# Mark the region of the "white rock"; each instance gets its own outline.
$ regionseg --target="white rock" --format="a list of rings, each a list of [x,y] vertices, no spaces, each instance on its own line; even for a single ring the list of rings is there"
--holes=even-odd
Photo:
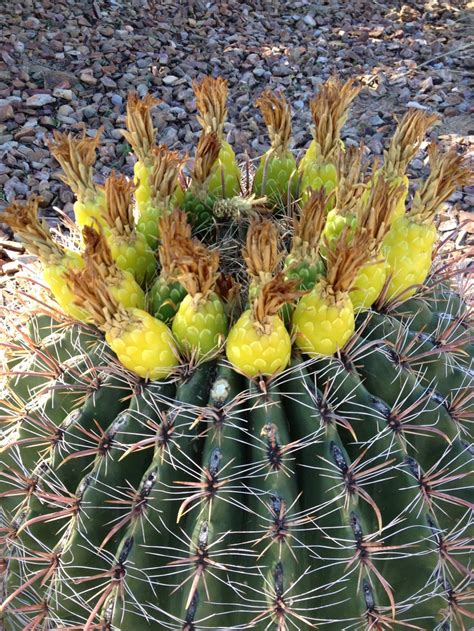
[[[48,104],[54,103],[57,100],[49,94],[42,93],[38,93],[31,96],[27,98],[26,103],[26,107],[42,107]]]
[[[428,107],[421,104],[415,101],[410,101],[405,105],[409,108],[413,108],[423,110],[425,110],[429,109]]]
[[[55,96],[64,100],[71,101],[72,101],[74,97],[74,94],[71,89],[57,88],[53,91],[54,96]]]
[[[162,80],[165,85],[172,85],[177,82],[179,78],[176,76],[172,75],[168,75],[162,78],[164,79]]]

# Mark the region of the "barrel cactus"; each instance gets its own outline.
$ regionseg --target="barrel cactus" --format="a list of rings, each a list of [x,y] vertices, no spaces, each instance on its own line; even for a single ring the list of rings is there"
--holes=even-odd
[[[455,188],[470,181],[466,158],[430,146],[431,174],[406,204],[406,168],[394,168],[394,156],[412,156],[429,122],[426,116],[413,135],[399,133],[389,147],[390,165],[361,167],[362,152],[345,150],[338,136],[358,87],[331,79],[313,102],[316,138],[299,166],[289,152],[290,109],[284,97],[266,92],[261,100],[271,132],[272,148],[261,160],[255,185],[238,176],[233,152],[223,138],[227,90],[225,81],[209,79],[195,85],[202,130],[187,189],[181,172],[186,159],[156,143],[151,111],[156,100],[129,97],[126,136],[137,155],[134,183],[112,172],[102,188],[93,179],[93,158],[98,140],[56,135],[50,145],[76,195],[76,222],[66,246],[38,217],[38,200],[16,201],[1,215],[42,266],[41,297],[18,294],[25,312],[6,344],[0,483],[3,550],[2,615],[5,629],[217,630],[232,629],[422,630],[459,631],[472,625],[472,510],[473,506],[472,377],[473,338],[461,267],[453,257],[434,252],[436,215]],[[283,120],[284,137],[278,139],[278,120]]]

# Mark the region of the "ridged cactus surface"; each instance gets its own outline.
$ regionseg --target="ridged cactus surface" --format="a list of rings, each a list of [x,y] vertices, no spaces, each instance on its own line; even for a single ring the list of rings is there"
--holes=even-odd
[[[224,80],[207,77],[194,85],[202,130],[192,163],[157,142],[151,112],[155,99],[129,97],[125,135],[137,157],[134,182],[112,172],[102,188],[94,182],[93,164],[100,133],[93,140],[57,133],[49,144],[76,196],[76,225],[67,248],[38,217],[38,199],[15,202],[0,216],[38,259],[49,294],[35,301],[19,294],[29,306],[7,347],[1,415],[0,490],[3,555],[2,618],[6,630],[53,629],[183,631],[246,629],[285,631],[317,628],[332,631],[403,629],[463,631],[472,626],[473,444],[472,358],[474,350],[470,312],[463,293],[463,268],[450,256],[434,253],[437,213],[455,189],[471,180],[466,157],[429,146],[430,176],[418,185],[411,204],[407,199],[407,166],[436,117],[411,110],[400,122],[381,164],[366,162],[364,147],[345,149],[339,135],[359,87],[332,78],[312,101],[314,140],[299,165],[291,151],[291,109],[284,96],[266,91],[258,100],[272,144],[257,164],[253,183],[240,176],[231,147],[224,139],[227,87]]]

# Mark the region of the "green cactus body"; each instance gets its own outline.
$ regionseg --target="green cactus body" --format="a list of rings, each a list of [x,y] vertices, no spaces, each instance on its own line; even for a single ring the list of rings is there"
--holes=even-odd
[[[159,276],[152,286],[147,297],[149,304],[149,309],[154,317],[168,324],[172,321],[182,301],[187,293],[184,287],[178,282]]]
[[[133,595],[138,589],[142,596],[138,604],[132,596],[116,606],[113,612],[114,622],[118,627],[127,628],[145,624],[145,618],[151,620],[159,618],[159,610],[167,605],[170,595],[164,588],[164,580],[159,574],[167,575],[168,550],[179,544],[179,539],[173,532],[176,528],[180,505],[179,496],[173,501],[172,489],[177,480],[181,482],[191,482],[193,478],[189,467],[198,454],[199,444],[197,429],[189,430],[190,421],[195,420],[199,413],[199,406],[207,403],[214,370],[212,364],[205,364],[176,387],[176,405],[170,408],[166,423],[162,425],[161,440],[157,442],[153,459],[140,484],[142,503],[141,509],[132,520],[118,548],[120,554],[125,548],[130,569],[126,576],[127,594]],[[145,576],[143,568],[152,567],[157,582],[161,585],[158,589]],[[134,543],[130,548],[131,537]],[[148,624],[153,629],[153,622]]]
[[[35,551],[38,541],[61,556],[60,603],[53,597],[52,582],[35,583],[22,592],[21,602],[48,602],[53,617],[68,625],[86,625],[92,614],[121,629],[141,628],[153,629],[206,625],[213,629],[276,623],[300,614],[308,622],[322,619],[335,631],[369,613],[395,610],[397,620],[419,619],[426,628],[432,628],[445,605],[444,584],[429,581],[439,561],[439,543],[454,523],[464,523],[470,500],[471,452],[459,438],[451,414],[434,399],[422,401],[436,376],[436,390],[441,391],[460,368],[447,372],[443,353],[421,380],[398,364],[379,340],[393,341],[404,330],[407,343],[416,338],[416,332],[405,328],[404,319],[374,314],[359,344],[376,344],[368,355],[337,359],[297,360],[263,392],[255,381],[247,384],[228,367],[203,364],[174,387],[164,382],[137,389],[127,410],[132,386],[118,376],[106,377],[78,411],[73,412],[60,424],[62,439],[35,459],[45,458],[37,483],[38,490],[17,513],[18,525],[25,524],[11,547],[7,593],[20,589],[39,564],[20,562],[22,546]],[[60,508],[44,494],[57,494],[59,481],[80,500],[78,513],[67,513],[56,522],[69,525],[66,531],[50,528]],[[427,471],[438,472],[439,488],[449,512],[437,500],[432,513],[421,490]],[[29,326],[38,341],[50,342],[59,331],[41,319]],[[384,546],[401,552],[387,555],[369,547],[370,565],[360,553],[364,546],[379,539],[382,525]],[[419,406],[405,433],[398,431],[395,419]],[[99,444],[88,437],[98,421],[105,432]],[[9,620],[7,628],[20,629],[27,619],[26,614]],[[457,478],[443,482],[444,466],[455,466]],[[82,339],[90,348],[94,338],[85,326]],[[422,354],[433,348],[426,338],[418,341]],[[293,607],[294,599],[304,593],[304,609]],[[458,561],[467,568],[469,553],[459,552]],[[34,458],[20,453],[20,459],[32,467]],[[205,558],[202,577],[194,559]],[[110,588],[103,603],[100,598],[110,577]],[[416,582],[405,581],[406,572],[416,575]],[[65,341],[55,347],[66,356]],[[116,596],[123,583],[125,601]],[[433,424],[440,433],[427,431]]]
[[[63,599],[58,605],[57,614],[72,620],[81,620],[82,615],[87,616],[85,603],[76,598],[74,584],[84,576],[85,567],[93,567],[97,570],[105,569],[106,557],[105,551],[110,548],[115,549],[120,541],[120,535],[109,528],[111,519],[113,524],[126,514],[127,502],[110,502],[110,495],[116,489],[122,489],[121,493],[126,501],[127,491],[138,486],[144,470],[150,463],[152,456],[149,449],[132,451],[127,457],[127,464],[125,468],[120,459],[135,442],[137,434],[143,437],[153,436],[150,421],[159,422],[161,411],[167,408],[167,400],[174,394],[171,384],[164,383],[157,386],[151,386],[134,397],[129,408],[118,416],[109,429],[105,448],[98,452],[92,469],[83,482],[84,489],[79,510],[75,518],[77,524],[71,534],[67,533],[65,539],[58,544],[73,562],[70,566],[66,565],[62,582]],[[87,582],[83,588],[87,591],[95,582]]]

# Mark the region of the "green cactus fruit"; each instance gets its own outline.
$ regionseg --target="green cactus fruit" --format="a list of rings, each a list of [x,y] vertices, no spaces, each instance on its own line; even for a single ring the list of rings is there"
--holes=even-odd
[[[149,309],[154,317],[168,324],[171,323],[178,310],[180,305],[187,293],[184,287],[177,281],[174,282],[158,277],[151,288],[148,296],[149,304]]]
[[[216,198],[230,198],[239,194],[241,189],[240,184],[240,171],[234,151],[224,136],[224,126],[227,114],[227,104],[228,90],[227,83],[222,77],[214,78],[208,76],[199,81],[194,81],[193,86],[196,98],[196,106],[198,110],[198,120],[203,130],[203,136],[214,135],[217,142],[217,151],[210,156],[207,172],[207,190]]]
[[[253,185],[253,192],[259,197],[266,196],[269,202],[274,206],[285,207],[290,199],[296,195],[298,181],[295,158],[289,148],[291,133],[291,113],[289,105],[283,95],[265,91],[256,102],[260,108],[267,128],[271,143],[271,147],[262,157],[254,176]]]
[[[299,279],[299,289],[304,290],[310,290],[316,285],[320,278],[324,276],[326,271],[324,261],[320,258],[314,262],[305,260],[301,261],[291,254],[285,259],[286,274],[290,279]]]
[[[212,168],[208,184],[210,194],[215,198],[231,198],[240,194],[240,179],[241,175],[234,151],[228,142],[222,141],[218,157]]]
[[[193,226],[194,232],[198,234],[206,231],[213,225],[213,210],[214,204],[217,199],[215,195],[208,193],[202,196],[194,194],[192,191],[186,191],[183,200],[181,208],[187,213],[189,222]]]

